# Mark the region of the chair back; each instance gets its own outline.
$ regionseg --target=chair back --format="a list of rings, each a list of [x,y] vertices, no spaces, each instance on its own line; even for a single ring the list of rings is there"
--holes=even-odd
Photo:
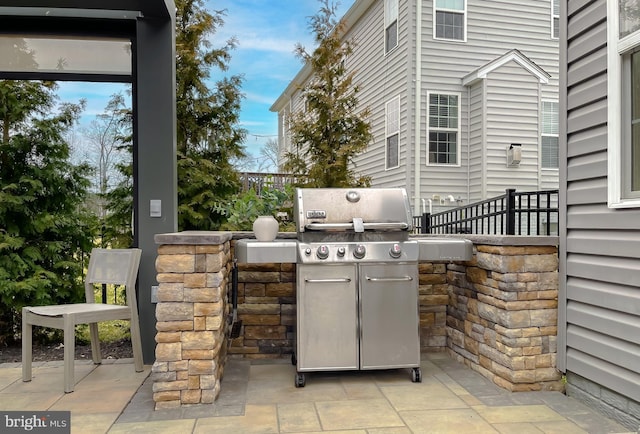
[[[141,255],[141,249],[134,248],[128,249],[108,249],[94,248],[91,253],[87,275],[85,279],[85,289],[86,301],[90,303],[95,302],[94,284],[108,284],[125,285],[127,304],[137,310],[137,305],[135,295],[135,287]]]

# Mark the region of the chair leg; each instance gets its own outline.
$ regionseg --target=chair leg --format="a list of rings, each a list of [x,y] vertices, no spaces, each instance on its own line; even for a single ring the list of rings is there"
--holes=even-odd
[[[27,317],[29,314],[27,308],[23,308],[22,313],[22,378],[24,382],[28,382],[32,380],[32,330],[33,326],[28,322]]]
[[[73,317],[65,314],[64,316],[64,390],[66,394],[74,391],[74,370],[75,348],[75,321],[73,321]]]
[[[93,364],[101,364],[101,351],[99,338],[98,327],[98,323],[89,323],[92,356]]]
[[[142,372],[144,368],[143,363],[143,359],[141,341],[141,336],[138,322],[137,318],[131,320],[130,325],[130,332],[131,336],[132,348],[134,359],[134,366],[136,372]]]

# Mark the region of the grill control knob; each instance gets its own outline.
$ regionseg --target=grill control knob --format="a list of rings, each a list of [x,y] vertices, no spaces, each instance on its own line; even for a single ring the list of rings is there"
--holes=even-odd
[[[317,258],[323,260],[328,258],[329,254],[329,250],[327,246],[325,245],[320,245],[322,246],[318,247],[316,254]]]
[[[389,255],[393,258],[400,258],[401,254],[402,254],[402,250],[400,245],[396,243],[394,243],[391,248],[389,252]]]
[[[346,251],[345,247],[341,247],[343,246],[339,247],[337,251],[337,255],[340,257],[344,257]]]
[[[364,245],[360,244],[356,246],[353,252],[353,256],[357,259],[362,259],[364,258],[366,253],[366,249]]]

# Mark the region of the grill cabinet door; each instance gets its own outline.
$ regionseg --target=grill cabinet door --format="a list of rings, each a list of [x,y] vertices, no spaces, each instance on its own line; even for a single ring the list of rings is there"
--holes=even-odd
[[[358,369],[357,315],[356,266],[352,264],[330,265],[311,265],[297,264],[297,371]]]
[[[377,369],[411,367],[419,367],[420,361],[418,286],[418,273],[416,264],[395,264],[391,265],[375,264],[360,264],[361,339],[361,369]]]

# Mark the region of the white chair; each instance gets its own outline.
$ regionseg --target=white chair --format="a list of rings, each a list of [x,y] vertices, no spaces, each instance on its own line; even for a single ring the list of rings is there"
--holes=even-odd
[[[74,383],[75,324],[89,324],[90,331],[92,358],[95,364],[101,363],[100,343],[98,333],[98,322],[121,319],[130,321],[131,339],[136,373],[143,371],[143,362],[135,288],[141,254],[141,249],[92,249],[85,284],[86,303],[27,307],[22,309],[22,367],[23,381],[27,382],[32,380],[32,329],[34,325],[64,330],[64,392],[73,392]],[[127,305],[118,305],[95,303],[95,284],[106,284],[125,285]]]

